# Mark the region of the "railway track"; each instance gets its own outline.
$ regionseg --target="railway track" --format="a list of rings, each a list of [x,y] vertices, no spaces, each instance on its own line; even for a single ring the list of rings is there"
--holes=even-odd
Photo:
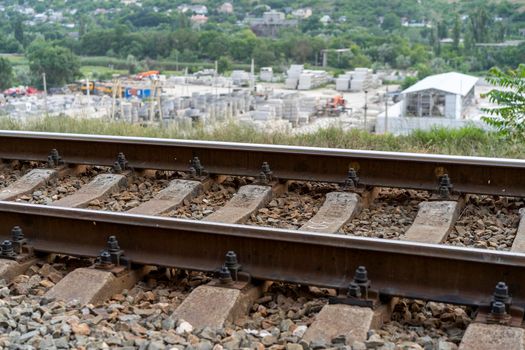
[[[256,145],[0,131],[0,238],[2,242],[0,276],[9,281],[12,294],[27,294],[31,274],[41,278],[32,289],[42,301],[56,303],[60,300],[99,304],[115,296],[126,304],[126,289],[135,290],[142,279],[174,271],[195,271],[183,276],[186,290],[182,304],[166,297],[162,301],[175,324],[168,328],[179,343],[148,339],[151,348],[171,345],[236,348],[249,338],[259,339],[260,346],[291,349],[348,346],[385,349],[397,343],[398,348],[451,348],[462,339],[456,334],[421,344],[402,338],[385,341],[387,329],[411,312],[433,316],[451,314],[437,319],[438,324],[461,323],[463,328],[448,327],[461,335],[470,323],[459,349],[523,348],[522,324],[525,307],[525,287],[520,279],[525,269],[525,224],[520,222],[525,190],[525,161],[514,160]],[[265,309],[290,304],[301,317],[279,319],[286,324],[272,334],[272,316]],[[248,309],[253,334],[227,327],[245,318]],[[201,336],[205,326],[223,329],[210,340]],[[294,300],[274,291],[285,287],[303,296]],[[39,334],[38,343],[62,339]],[[54,263],[65,267],[62,276],[50,264],[52,255]],[[188,332],[182,318],[192,324],[196,333]],[[15,333],[21,331],[1,323],[0,327]],[[83,320],[72,321],[86,333]],[[90,268],[67,269],[77,263]],[[158,298],[149,296],[147,308]],[[253,319],[269,317],[253,326]],[[304,305],[311,305],[316,312],[304,310]],[[142,346],[128,339],[126,344]],[[258,346],[254,340],[247,347]]]

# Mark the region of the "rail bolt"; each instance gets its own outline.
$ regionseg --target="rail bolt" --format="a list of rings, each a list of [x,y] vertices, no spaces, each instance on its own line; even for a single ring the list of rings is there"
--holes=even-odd
[[[261,171],[258,176],[258,183],[262,184],[266,184],[268,183],[268,179],[266,174],[264,173],[266,172]]]
[[[271,179],[273,172],[272,172],[268,162],[263,162],[261,168],[261,172],[265,174],[268,179]]]
[[[491,314],[495,315],[499,315],[499,316],[507,314],[506,313],[506,307],[504,303],[499,301],[496,301],[492,303],[491,308]]]
[[[111,265],[112,263],[111,254],[107,251],[102,251],[99,256],[99,261],[101,265]]]
[[[228,251],[225,257],[225,266],[228,268],[233,268],[237,267],[238,263],[237,256],[235,252],[233,251]]]
[[[357,298],[361,297],[361,289],[359,285],[354,282],[351,282],[348,288],[348,296],[355,297]]]
[[[498,282],[495,288],[495,290],[493,294],[494,301],[497,302],[507,303],[509,300],[509,291],[508,287],[505,282],[499,281],[501,282]]]
[[[113,171],[116,173],[121,173],[123,170],[119,162],[117,161],[115,161],[113,165]]]
[[[16,256],[16,254],[14,250],[12,242],[9,240],[4,240],[1,245],[1,254],[4,256]]]
[[[120,251],[120,247],[119,246],[118,241],[116,238],[116,236],[109,236],[107,243],[108,251],[111,252],[116,252]]]
[[[366,284],[368,281],[367,271],[365,266],[360,266],[356,269],[354,277],[354,282],[357,284]]]
[[[449,177],[448,174],[445,174],[439,178],[439,193],[442,198],[446,198],[449,197],[451,191],[453,187],[453,186]]]
[[[219,280],[221,284],[231,284],[233,281],[231,273],[228,267],[224,265],[225,266],[222,266],[219,272]]]
[[[20,226],[15,226],[11,229],[11,233],[12,239],[14,242],[18,242],[23,240],[24,239],[24,235],[22,230]]]
[[[128,166],[128,162],[123,152],[119,152],[117,156],[117,161],[119,164],[122,170],[126,170]]]
[[[357,186],[359,182],[359,178],[355,169],[354,168],[350,168],[348,172],[346,181],[345,182],[345,186],[349,188],[353,188]]]

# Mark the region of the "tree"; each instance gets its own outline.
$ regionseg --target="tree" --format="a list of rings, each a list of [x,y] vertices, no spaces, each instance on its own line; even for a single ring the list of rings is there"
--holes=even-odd
[[[487,97],[491,103],[495,103],[499,106],[495,108],[484,108],[483,111],[489,114],[481,118],[483,121],[499,130],[504,135],[514,140],[525,140],[525,64],[520,64],[516,70],[511,70],[504,72],[497,68],[492,68],[486,78],[488,82],[504,89],[504,90],[493,89],[481,97]]]
[[[392,31],[401,27],[401,18],[394,13],[390,12],[388,14],[384,16],[383,22],[382,25],[383,29],[387,30]]]
[[[14,36],[17,41],[22,44],[24,43],[24,32],[22,19],[18,18],[17,18],[13,24],[13,28]]]
[[[229,70],[231,70],[232,64],[231,60],[227,57],[223,56],[221,56],[218,61],[217,64],[218,73],[222,73],[221,74]]]
[[[42,40],[37,40],[31,44],[26,53],[29,63],[30,71],[33,81],[37,86],[42,87],[42,73],[46,73],[46,79],[49,87],[60,86],[72,81],[80,76],[80,63],[77,57],[69,50],[62,47],[54,46],[47,42]]]
[[[461,26],[460,19],[458,14],[455,15],[453,30],[453,46],[456,51],[460,50],[459,49],[460,37]]]
[[[13,80],[13,69],[11,64],[8,59],[4,58],[5,57],[0,57],[0,90],[8,89],[11,85]]]

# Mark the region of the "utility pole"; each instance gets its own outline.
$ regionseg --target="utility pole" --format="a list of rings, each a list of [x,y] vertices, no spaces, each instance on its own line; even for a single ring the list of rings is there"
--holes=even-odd
[[[48,113],[48,112],[47,91],[46,72],[42,73],[43,84],[44,92],[44,96],[45,114],[47,117]]]
[[[368,90],[366,90],[364,91],[365,95],[365,99],[364,112],[364,130],[367,131],[367,112],[368,108],[367,103],[367,98]]]
[[[386,85],[385,100],[385,128],[384,133],[387,133],[388,131],[388,85]]]

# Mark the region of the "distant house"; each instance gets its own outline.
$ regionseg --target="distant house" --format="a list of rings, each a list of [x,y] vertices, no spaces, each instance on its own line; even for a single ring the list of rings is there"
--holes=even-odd
[[[264,36],[268,36],[275,37],[282,28],[293,27],[297,26],[298,21],[294,19],[288,20],[283,12],[272,10],[270,11],[264,12],[262,18],[251,18],[247,19],[248,24],[249,23],[252,30],[256,35]]]
[[[320,22],[324,25],[326,25],[332,22],[332,20],[330,16],[329,15],[325,15],[321,17]]]
[[[229,14],[234,12],[234,8],[232,4],[230,2],[226,2],[219,6],[220,7],[216,10],[220,13],[229,13]]]
[[[294,10],[291,12],[292,16],[301,19],[305,19],[310,17],[311,15],[312,17],[312,9],[310,8],[300,8],[295,10]]]
[[[193,25],[198,27],[199,26],[207,23],[208,19],[208,17],[204,15],[192,15],[190,19]]]
[[[402,99],[401,112],[401,116],[406,117],[441,117],[453,119],[458,119],[462,117],[467,107],[473,103],[475,92],[475,86],[478,81],[477,77],[454,72],[440,74],[427,77],[401,92]]]
[[[207,7],[204,5],[194,5],[182,4],[177,7],[178,12],[183,13],[190,12],[196,15],[207,15],[208,11]]]

